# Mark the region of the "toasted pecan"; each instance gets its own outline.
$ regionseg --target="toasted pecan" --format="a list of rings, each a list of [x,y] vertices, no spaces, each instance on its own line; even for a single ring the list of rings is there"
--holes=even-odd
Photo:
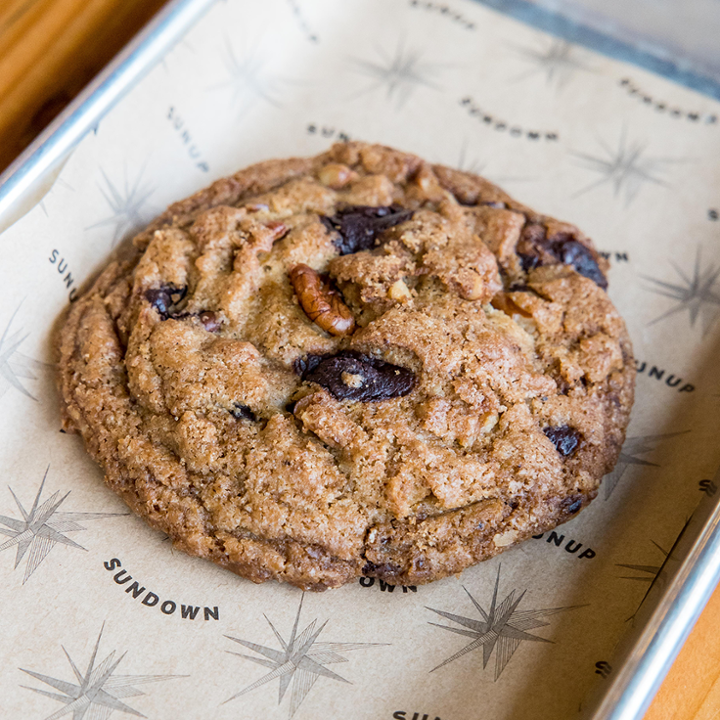
[[[355,328],[355,320],[349,308],[345,305],[339,292],[330,286],[315,270],[304,264],[298,264],[290,270],[289,277],[302,308],[310,319],[329,334],[338,336],[351,334]]]

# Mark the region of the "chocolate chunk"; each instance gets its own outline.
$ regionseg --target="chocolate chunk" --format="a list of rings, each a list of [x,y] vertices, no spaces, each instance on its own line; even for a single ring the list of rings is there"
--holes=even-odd
[[[363,566],[362,571],[363,576],[380,576],[385,578],[400,574],[402,568],[393,563],[387,563],[377,564],[366,559],[366,564]]]
[[[518,255],[523,269],[526,273],[538,266],[558,261],[566,265],[572,266],[580,274],[596,283],[600,287],[606,290],[608,283],[600,268],[595,255],[590,249],[575,239],[571,233],[561,232],[548,237],[545,226],[537,223],[531,223],[524,226],[518,246]]]
[[[560,504],[560,506],[565,513],[569,515],[575,514],[582,508],[583,500],[583,495],[574,495],[564,499]]]
[[[416,385],[416,379],[414,373],[406,368],[396,366],[356,352],[342,351],[332,356],[308,356],[301,364],[296,361],[295,368],[302,370],[301,375],[305,381],[317,383],[326,389],[338,400],[351,400],[365,402],[379,401],[404,396],[410,393]]]
[[[215,312],[209,311],[203,311],[198,315],[199,319],[206,331],[211,332],[215,332],[221,327],[221,323]]]
[[[151,289],[146,291],[145,296],[148,301],[158,312],[161,316],[168,317],[169,307],[172,305],[169,293],[163,289]]]
[[[506,203],[498,201],[488,201],[483,203],[483,205],[496,209],[503,209],[507,208],[507,207]]]
[[[182,301],[187,293],[187,287],[183,287],[177,288],[173,285],[168,285],[155,289],[150,289],[145,292],[145,297],[150,304],[155,308],[164,320],[172,315],[172,307]]]
[[[145,298],[159,314],[162,320],[172,319],[179,320],[197,317],[208,332],[215,332],[220,329],[221,323],[216,313],[209,311],[205,311],[198,313],[182,312],[177,310],[176,306],[183,300],[188,291],[187,287],[176,288],[175,286],[169,285],[155,289],[150,289],[145,292]]]
[[[404,210],[396,206],[373,207],[369,206],[354,206],[338,211],[334,217],[320,217],[323,224],[331,231],[337,231],[340,236],[333,241],[341,256],[372,248],[378,236],[385,230],[412,218],[413,210]]]
[[[229,412],[237,419],[246,419],[252,421],[256,421],[257,417],[249,406],[241,403],[235,402],[233,409]]]
[[[570,265],[574,267],[579,274],[591,280],[603,289],[607,289],[608,284],[606,279],[592,253],[587,247],[563,233],[568,239],[564,239],[553,238],[553,252],[563,264]]]
[[[332,356],[314,355],[309,355],[303,358],[297,358],[293,363],[293,368],[296,374],[304,379],[307,374],[311,372],[325,359]]]
[[[540,258],[536,255],[518,252],[518,256],[520,260],[521,266],[524,272],[528,273],[529,271],[542,264]]]
[[[545,434],[555,446],[557,450],[562,456],[566,457],[574,453],[580,443],[581,435],[577,430],[566,425],[556,427],[549,427],[544,429]]]
[[[543,252],[545,244],[546,234],[546,230],[544,226],[536,223],[530,223],[525,225],[522,231],[520,240],[517,248],[517,252],[522,268],[526,273],[535,268],[543,264]]]

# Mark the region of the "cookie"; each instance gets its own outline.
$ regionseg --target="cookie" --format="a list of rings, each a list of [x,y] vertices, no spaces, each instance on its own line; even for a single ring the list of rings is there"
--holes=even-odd
[[[133,240],[132,247],[112,262],[70,309],[58,334],[60,385],[66,430],[76,430],[105,473],[107,483],[139,515],[171,537],[175,547],[211,560],[256,583],[275,578],[312,591],[335,587],[365,575],[393,584],[419,585],[457,572],[573,517],[596,496],[602,476],[613,468],[623,442],[634,392],[634,359],[624,323],[606,295],[606,263],[579,229],[528,209],[482,178],[384,147],[353,142],[335,145],[320,157],[263,162],[222,180],[171,207]]]

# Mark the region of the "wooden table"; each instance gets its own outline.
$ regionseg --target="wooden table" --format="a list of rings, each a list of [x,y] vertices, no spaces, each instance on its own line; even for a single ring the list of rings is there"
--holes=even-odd
[[[0,0],[0,170],[4,169],[24,148],[148,20],[167,0]],[[720,720],[720,589],[711,600],[663,685],[645,720]]]

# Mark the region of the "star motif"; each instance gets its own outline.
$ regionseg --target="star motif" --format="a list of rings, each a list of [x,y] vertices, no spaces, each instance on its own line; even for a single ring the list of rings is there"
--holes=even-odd
[[[646,276],[640,276],[651,284],[649,291],[676,301],[671,308],[650,323],[650,325],[672,315],[685,311],[689,313],[690,324],[693,328],[697,320],[701,320],[703,336],[708,332],[717,319],[720,312],[720,288],[714,287],[720,275],[720,266],[711,265],[705,268],[701,267],[700,249],[698,247],[692,274],[687,273],[672,261],[671,264],[680,279],[680,283],[672,283]]]
[[[229,77],[226,81],[212,87],[211,89],[229,89],[231,93],[231,104],[238,109],[239,116],[243,116],[259,102],[263,101],[275,107],[280,107],[283,86],[291,82],[278,75],[270,73],[267,68],[267,59],[260,51],[257,45],[245,49],[240,57],[236,56],[229,39],[226,38],[222,60]]]
[[[311,30],[303,15],[303,13],[299,3],[297,0],[288,0],[292,12],[300,28],[310,42],[317,43],[319,39],[316,33]]]
[[[61,178],[58,178],[55,182],[52,187],[38,204],[43,211],[46,217],[49,216],[45,203],[45,198],[53,192],[56,188],[61,187],[70,191],[74,191],[74,189],[71,185]]]
[[[0,534],[10,538],[0,545],[0,552],[15,547],[17,548],[14,569],[16,569],[29,551],[23,581],[23,585],[43,561],[57,543],[83,550],[87,550],[63,533],[86,530],[79,522],[124,515],[119,513],[102,513],[58,512],[59,508],[68,496],[69,492],[58,499],[61,492],[57,492],[40,504],[40,500],[49,468],[47,469],[30,510],[27,512],[11,487],[9,489],[22,516],[22,520],[0,514]]]
[[[643,565],[616,563],[618,567],[626,568],[638,573],[645,573],[638,575],[629,575],[621,576],[622,578],[636,581],[650,583],[634,614],[626,620],[634,624],[637,614],[647,599],[652,590],[656,585],[661,592],[664,588],[668,579],[667,573],[662,572],[665,564],[672,555],[689,524],[691,517],[689,517],[684,524],[669,551],[665,551],[661,546],[653,541],[650,542],[663,554],[663,561],[659,566],[651,565]]]
[[[471,158],[468,152],[468,143],[466,138],[460,148],[460,152],[458,157],[457,168],[462,171],[478,175],[482,174],[487,164],[488,163],[482,161],[476,156]]]
[[[146,716],[124,703],[121,699],[145,694],[135,686],[184,677],[175,675],[115,675],[115,670],[124,658],[126,652],[115,659],[116,651],[112,651],[103,661],[95,665],[104,626],[103,624],[84,675],[78,668],[65,648],[62,648],[75,676],[77,683],[65,681],[22,668],[21,670],[37,680],[59,691],[60,694],[33,687],[20,686],[61,703],[65,706],[48,716],[45,720],[55,720],[72,713],[72,720],[106,720],[116,710],[126,714],[142,718]]]
[[[449,66],[443,63],[422,62],[422,51],[418,49],[405,48],[405,40],[401,38],[393,55],[387,54],[383,48],[375,46],[376,53],[381,57],[379,61],[350,58],[356,72],[369,78],[371,82],[354,97],[385,88],[387,101],[395,100],[397,109],[402,107],[416,88],[424,86],[436,90],[440,90],[439,86],[431,80],[432,76]]]
[[[151,195],[156,191],[149,183],[142,183],[143,169],[141,169],[133,184],[129,183],[126,173],[123,189],[118,188],[109,178],[104,171],[100,169],[105,185],[97,185],[110,208],[113,214],[85,229],[93,229],[98,227],[115,226],[113,238],[113,244],[130,232],[136,230],[146,223],[147,217],[144,208]]]
[[[0,399],[11,386],[31,399],[36,400],[23,384],[20,379],[36,380],[37,376],[34,371],[45,369],[46,365],[19,352],[19,348],[29,335],[21,328],[11,333],[11,327],[20,307],[19,305],[12,315],[0,339]]]
[[[602,479],[605,490],[605,500],[609,498],[620,480],[630,465],[639,465],[659,468],[658,464],[643,459],[638,456],[655,450],[663,440],[682,435],[686,431],[662,434],[641,436],[634,436],[626,438],[614,469]]]
[[[262,657],[257,657],[229,651],[227,652],[271,669],[268,673],[228,699],[226,703],[275,679],[279,679],[279,706],[288,688],[292,685],[288,718],[293,716],[320,676],[326,677],[336,681],[351,684],[346,679],[326,667],[326,665],[349,661],[341,654],[355,650],[386,645],[385,643],[343,643],[317,642],[317,639],[327,624],[327,620],[316,629],[317,619],[314,620],[298,635],[299,622],[304,596],[301,599],[289,639],[285,641],[268,617],[264,616],[282,649],[279,650],[229,636],[227,638],[253,651]]]
[[[577,48],[566,40],[556,39],[546,42],[542,48],[516,47],[516,51],[528,62],[535,66],[515,79],[520,80],[535,74],[545,74],[546,84],[551,87],[554,83],[559,90],[569,82],[575,72],[579,70],[590,72],[592,68],[576,56]]]
[[[428,607],[427,609],[461,626],[460,628],[432,623],[428,623],[444,630],[471,638],[471,642],[435,667],[429,672],[433,672],[466,654],[483,647],[483,669],[485,669],[494,651],[496,660],[494,681],[498,679],[522,641],[551,643],[551,640],[532,634],[526,631],[549,625],[545,618],[555,614],[582,606],[572,606],[539,610],[525,610],[521,611],[517,609],[525,594],[526,589],[515,599],[516,590],[512,590],[498,606],[497,602],[500,574],[499,566],[490,609],[486,612],[478,602],[463,585],[463,588],[482,619],[467,617]]]
[[[668,185],[661,177],[665,165],[679,161],[672,159],[648,156],[646,152],[647,144],[639,141],[628,141],[625,129],[623,129],[617,147],[612,148],[600,138],[597,140],[605,154],[600,156],[583,153],[572,153],[585,168],[600,175],[599,179],[578,191],[573,197],[579,196],[599,186],[606,184],[612,185],[615,198],[624,196],[626,206],[630,204],[638,194],[644,184]]]
[[[477,156],[471,157],[468,152],[468,144],[466,139],[460,149],[456,166],[458,170],[477,175],[481,175],[492,182],[499,185],[511,182],[520,182],[535,179],[530,177],[526,177],[502,175],[497,175],[486,170],[488,163],[480,160]]]
[[[654,582],[662,568],[662,564],[658,565],[643,565],[616,563],[617,567],[625,568],[641,574],[637,575],[625,575],[620,577],[623,579],[645,582],[652,584]],[[663,554],[663,563],[670,553],[664,550],[658,543],[651,541],[654,546]]]

